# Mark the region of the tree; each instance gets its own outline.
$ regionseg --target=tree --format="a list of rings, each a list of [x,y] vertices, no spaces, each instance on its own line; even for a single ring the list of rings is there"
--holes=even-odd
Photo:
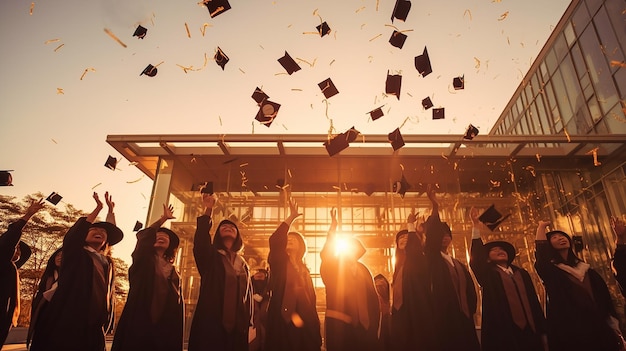
[[[31,247],[32,253],[29,259],[20,269],[21,291],[21,311],[18,325],[23,326],[30,324],[31,303],[37,291],[40,279],[49,258],[56,249],[62,246],[63,238],[68,229],[75,223],[78,218],[87,214],[70,204],[65,204],[64,211],[52,206],[47,206],[33,216],[23,230],[22,240]],[[0,217],[2,221],[0,225],[0,233],[4,233],[9,224],[20,218],[25,212],[31,201],[45,197],[41,192],[25,196],[22,200],[18,201],[16,197],[0,195]],[[116,299],[119,305],[123,306],[128,288],[128,266],[121,260],[113,257],[116,273]]]

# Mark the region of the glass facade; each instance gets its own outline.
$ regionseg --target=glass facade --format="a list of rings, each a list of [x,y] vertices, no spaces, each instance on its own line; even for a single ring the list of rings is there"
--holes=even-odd
[[[292,227],[305,236],[308,247],[307,261],[317,290],[318,310],[322,318],[325,307],[324,287],[319,275],[320,255],[330,223],[329,210],[337,208],[341,232],[357,236],[369,250],[363,260],[374,275],[381,273],[391,280],[396,232],[405,227],[406,217],[413,209],[426,216],[430,213],[429,202],[423,192],[423,184],[437,184],[442,218],[450,224],[453,232],[452,255],[467,263],[471,233],[470,208],[485,209],[493,204],[500,212],[512,215],[493,232],[485,233],[485,240],[508,240],[519,250],[515,263],[530,272],[543,303],[545,299],[542,286],[534,270],[534,240],[537,220],[550,219],[555,227],[581,238],[581,256],[602,274],[609,283],[617,304],[623,303],[610,270],[610,262],[615,245],[608,217],[626,215],[626,153],[623,140],[609,142],[610,136],[626,134],[625,97],[626,89],[624,0],[574,1],[569,7],[531,69],[488,136],[477,137],[471,147],[453,142],[424,156],[408,149],[412,143],[423,143],[425,139],[406,137],[403,157],[369,148],[360,150],[364,157],[336,156],[329,162],[328,156],[299,150],[285,151],[287,142],[278,141],[278,147],[257,147],[247,153],[235,153],[222,138],[190,141],[186,152],[181,137],[169,144],[164,136],[150,138],[121,136],[111,145],[155,180],[147,223],[159,217],[162,203],[174,204],[176,219],[170,227],[182,237],[177,264],[182,274],[187,334],[199,292],[200,280],[192,253],[196,219],[203,211],[197,183],[212,179],[220,201],[213,213],[214,224],[225,218],[236,221],[244,238],[246,260],[253,269],[267,265],[268,238],[286,216],[288,195],[296,200],[303,215]],[[400,168],[412,186],[406,196],[399,195],[392,186],[399,175],[388,170]],[[372,179],[383,181],[372,191],[365,190]],[[496,136],[524,136],[514,143]],[[316,141],[310,136],[301,136],[303,141]],[[382,146],[389,149],[385,135]],[[430,143],[443,143],[434,137]],[[475,324],[481,325],[479,313]],[[485,137],[492,140],[479,143]]]

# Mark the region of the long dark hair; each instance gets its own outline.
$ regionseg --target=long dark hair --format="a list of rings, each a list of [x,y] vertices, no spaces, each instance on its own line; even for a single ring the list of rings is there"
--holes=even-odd
[[[219,230],[222,225],[227,223],[235,226],[237,233],[236,237],[234,241],[230,250],[231,251],[239,253],[243,250],[243,241],[239,230],[236,224],[228,219],[223,219],[219,224],[216,230],[213,241],[214,246],[218,249],[228,250],[228,248],[224,245],[223,240],[220,234],[219,235]]]
[[[570,235],[562,231],[557,230],[551,231],[546,234],[548,241],[548,247],[551,260],[550,260],[553,264],[557,264],[562,263],[572,267],[576,266],[579,262],[583,261],[573,252],[573,243]],[[562,255],[551,245],[550,238],[556,234],[560,234],[567,238],[570,244],[568,251],[567,258],[563,259]]]

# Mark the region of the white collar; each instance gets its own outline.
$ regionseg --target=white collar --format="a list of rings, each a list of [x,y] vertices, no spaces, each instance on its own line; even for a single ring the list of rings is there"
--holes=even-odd
[[[561,263],[556,264],[557,267],[566,272],[570,274],[576,278],[581,282],[583,281],[586,274],[590,267],[590,265],[582,261],[577,263],[575,267],[572,267],[568,265]]]

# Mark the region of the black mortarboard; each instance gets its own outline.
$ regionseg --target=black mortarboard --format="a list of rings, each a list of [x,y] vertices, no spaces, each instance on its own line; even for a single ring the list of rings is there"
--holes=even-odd
[[[445,117],[445,108],[434,108],[432,114],[432,119],[444,119]]]
[[[0,186],[13,186],[12,181],[12,177],[11,173],[8,172],[11,172],[7,170],[5,171],[0,171]]]
[[[471,124],[469,124],[469,126],[467,128],[463,138],[468,140],[472,140],[473,138],[479,134],[479,130],[474,126]]]
[[[213,182],[208,182],[208,181],[201,185],[199,189],[202,194],[212,194],[214,193]]]
[[[332,31],[327,23],[328,22],[323,22],[323,23],[317,26],[316,28],[321,37],[322,37],[330,33]]]
[[[453,86],[455,90],[459,90],[464,89],[464,76],[461,76],[453,78]]]
[[[384,116],[384,114],[382,110],[382,106],[381,106],[369,112],[371,119],[374,121]]]
[[[426,110],[433,107],[434,106],[430,98],[431,97],[427,97],[422,100],[422,105],[425,110]]]
[[[136,222],[133,228],[133,231],[140,231],[138,230],[142,229],[143,225],[141,222],[137,221]]]
[[[331,157],[335,155],[349,146],[349,143],[355,140],[359,133],[360,132],[353,127],[347,131],[336,136],[328,141],[324,142],[324,145],[328,153]]]
[[[211,19],[212,18],[230,9],[231,9],[231,5],[229,4],[228,0],[204,0],[204,4],[207,8],[210,14]]]
[[[133,35],[138,37],[138,39],[144,39],[147,33],[147,29],[144,27],[140,25],[138,25]]]
[[[115,170],[118,160],[114,157],[109,155],[104,165],[106,167],[112,170]]]
[[[411,2],[407,0],[397,0],[395,5],[393,11],[391,18],[392,24],[395,17],[396,18],[405,22],[411,7]]]
[[[150,64],[141,72],[140,76],[145,74],[146,75],[150,77],[155,77],[158,71],[156,67]]]
[[[400,75],[390,75],[389,72],[387,74],[385,92],[388,94],[395,95],[399,101],[400,97],[401,88],[402,76]]]
[[[396,30],[394,30],[392,35],[389,40],[389,43],[393,46],[402,49],[407,37],[408,36]]]
[[[484,212],[477,218],[482,222],[492,231],[493,231],[505,220],[511,215],[509,214],[504,216],[494,208],[496,207],[493,204]]]
[[[422,77],[426,77],[428,74],[432,73],[432,69],[431,64],[427,50],[427,48],[425,47],[422,55],[419,55],[415,57],[415,67],[417,70],[422,76]]]
[[[393,184],[393,191],[396,193],[400,194],[402,198],[403,198],[405,194],[411,186],[407,181],[404,175],[404,173],[401,178],[401,180],[397,181]]]
[[[487,257],[484,257],[485,260],[488,260],[488,255],[489,251],[494,248],[498,247],[502,248],[506,253],[507,251],[508,260],[508,264],[511,264],[516,256],[516,250],[514,246],[510,243],[505,241],[492,241],[485,244],[484,245],[485,250],[484,250],[487,255]]]
[[[214,58],[216,62],[223,70],[225,69],[225,65],[228,63],[229,59],[227,55],[222,51],[220,47],[219,48],[218,46],[217,51],[214,56]]]
[[[255,119],[261,123],[269,127],[275,118],[281,105],[277,103],[268,100],[264,100],[260,105],[259,111],[257,113]]]
[[[290,75],[295,72],[300,70],[301,68],[285,50],[285,55],[282,57],[278,59],[278,61],[287,72]]]
[[[327,99],[339,93],[337,89],[330,78],[327,79],[319,83],[318,82],[319,89],[320,88]]]
[[[45,199],[49,202],[55,205],[57,205],[60,201],[62,198],[62,196],[55,192],[53,192]]]
[[[252,98],[258,103],[256,104],[261,104],[263,101],[269,98],[269,96],[264,93],[261,89],[257,87],[254,92],[253,91]]]
[[[394,151],[395,151],[404,146],[405,144],[399,128],[396,128],[394,131],[388,134],[388,139],[391,144]]]

